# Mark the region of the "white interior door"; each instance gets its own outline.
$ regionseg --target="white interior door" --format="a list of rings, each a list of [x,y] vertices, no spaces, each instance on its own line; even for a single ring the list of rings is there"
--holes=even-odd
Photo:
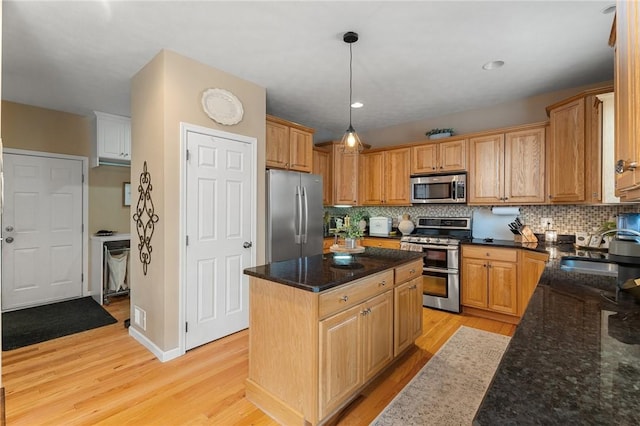
[[[4,153],[4,167],[5,191],[2,224],[2,311],[37,305],[82,296],[83,251],[82,240],[83,200],[82,175],[83,161]]]
[[[186,146],[188,151],[186,186],[186,228],[188,243],[186,250],[186,315],[187,327],[185,347],[189,349],[233,333],[248,327],[248,280],[242,269],[251,265],[253,248],[244,246],[251,242],[252,231],[253,147],[248,143],[188,130]]]

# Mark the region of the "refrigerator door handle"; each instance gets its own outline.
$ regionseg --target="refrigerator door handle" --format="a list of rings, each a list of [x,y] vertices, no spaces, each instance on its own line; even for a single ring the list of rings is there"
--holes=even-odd
[[[301,244],[302,219],[302,200],[301,187],[296,185],[296,203],[297,217],[294,226],[296,226],[294,240],[296,244]]]
[[[301,235],[302,239],[302,244],[306,244],[307,242],[308,226],[308,203],[306,187],[304,185],[302,188],[302,196],[304,200],[304,233]]]

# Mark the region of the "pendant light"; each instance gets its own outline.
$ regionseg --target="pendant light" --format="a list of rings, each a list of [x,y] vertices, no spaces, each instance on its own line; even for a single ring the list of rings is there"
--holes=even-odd
[[[358,41],[358,34],[350,31],[345,33],[342,40],[349,45],[350,56],[349,67],[349,126],[344,135],[341,142],[343,152],[357,154],[363,150],[363,145],[360,139],[352,125],[352,106],[351,108],[352,100],[352,44]]]

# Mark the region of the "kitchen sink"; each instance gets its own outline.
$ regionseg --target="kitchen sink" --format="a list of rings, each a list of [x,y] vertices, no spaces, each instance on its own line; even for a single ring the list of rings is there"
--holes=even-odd
[[[571,258],[566,258],[562,257],[560,263],[560,268],[563,270],[595,275],[601,275],[613,277],[618,277],[618,265],[614,263],[592,261],[588,260]]]

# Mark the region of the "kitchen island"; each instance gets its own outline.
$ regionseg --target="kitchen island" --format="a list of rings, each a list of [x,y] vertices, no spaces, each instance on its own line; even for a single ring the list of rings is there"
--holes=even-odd
[[[422,334],[422,253],[367,247],[363,253],[351,255],[319,255],[263,265],[245,269],[245,274],[250,275],[249,374],[246,384],[246,397],[281,424],[324,424],[355,398],[360,391],[384,370]]]
[[[474,421],[478,425],[512,424],[516,425],[532,424],[558,425],[563,424],[623,425],[640,424],[640,411],[637,407],[640,396],[640,305],[623,292],[619,294],[617,303],[610,300],[616,296],[616,278],[565,271],[560,268],[560,257],[582,255],[570,246],[548,246],[551,256],[512,339]],[[595,260],[606,261],[608,257],[594,252]]]

